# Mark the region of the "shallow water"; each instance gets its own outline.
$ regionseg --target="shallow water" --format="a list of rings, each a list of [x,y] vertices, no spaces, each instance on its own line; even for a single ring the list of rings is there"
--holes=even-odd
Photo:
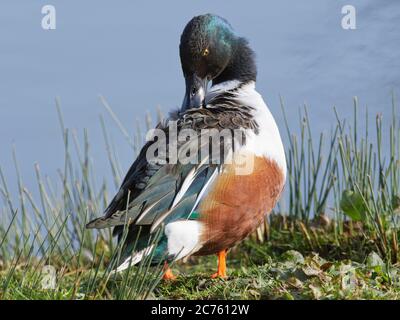
[[[39,162],[43,172],[56,178],[56,169],[63,166],[63,144],[57,118],[54,97],[60,96],[66,124],[82,137],[84,128],[88,128],[94,165],[100,182],[110,172],[98,116],[106,113],[99,100],[99,94],[104,95],[131,134],[136,131],[135,122],[138,118],[143,126],[144,110],[150,110],[155,118],[155,108],[158,104],[165,113],[172,108],[180,105],[184,89],[178,54],[179,36],[186,22],[194,15],[208,12],[217,13],[228,19],[238,33],[247,37],[256,52],[259,71],[257,86],[281,125],[282,121],[278,95],[284,96],[291,124],[296,126],[298,108],[307,102],[314,132],[329,130],[334,121],[332,106],[336,106],[341,116],[347,117],[352,114],[352,97],[358,95],[362,109],[367,105],[371,113],[383,113],[386,120],[391,114],[391,91],[399,92],[400,71],[400,2],[395,0],[382,2],[374,0],[332,1],[313,0],[308,2],[280,1],[206,1],[185,3],[177,0],[136,2],[120,1],[112,6],[109,1],[51,1],[57,11],[57,30],[46,31],[41,28],[41,6],[48,3],[41,1],[26,1],[4,0],[0,2],[0,164],[9,182],[11,191],[16,191],[15,172],[11,153],[12,143],[15,143],[24,183],[33,190],[36,186],[33,164]],[[133,160],[133,153],[107,114],[106,118],[124,171]],[[343,30],[341,26],[341,7],[346,4],[353,4],[357,11],[357,30]]]

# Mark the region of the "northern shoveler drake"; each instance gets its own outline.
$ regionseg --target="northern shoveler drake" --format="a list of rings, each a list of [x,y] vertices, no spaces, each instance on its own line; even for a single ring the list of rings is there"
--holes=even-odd
[[[186,91],[182,106],[179,110],[170,114],[169,118],[158,124],[157,128],[168,137],[173,123],[179,134],[188,129],[197,139],[207,135],[207,140],[217,138],[223,147],[198,161],[174,161],[169,153],[176,146],[178,155],[185,154],[195,146],[194,153],[197,157],[202,149],[210,151],[209,145],[194,143],[192,139],[179,139],[174,143],[168,140],[165,161],[154,161],[148,157],[155,141],[147,141],[129,170],[118,192],[105,211],[104,216],[88,223],[87,228],[115,227],[113,232],[123,244],[118,271],[137,263],[147,255],[152,254],[152,263],[165,263],[164,279],[174,278],[167,263],[193,255],[218,254],[218,270],[212,277],[226,277],[226,252],[241,241],[257,228],[278,201],[284,186],[286,175],[286,163],[284,150],[277,124],[262,97],[255,89],[257,71],[253,52],[246,39],[237,35],[226,20],[216,15],[207,14],[194,17],[186,26],[181,36],[180,53],[182,68],[186,83]],[[220,133],[224,131],[241,133],[241,139],[222,140]],[[149,240],[156,231],[162,235],[156,245],[150,245]]]

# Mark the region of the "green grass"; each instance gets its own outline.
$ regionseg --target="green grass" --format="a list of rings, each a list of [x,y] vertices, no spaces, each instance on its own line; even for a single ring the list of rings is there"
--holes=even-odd
[[[228,258],[229,279],[209,279],[216,267],[216,257],[193,257],[186,263],[177,263],[172,267],[179,276],[176,282],[161,282],[162,266],[150,267],[149,259],[121,274],[110,273],[120,249],[111,236],[111,230],[93,231],[85,230],[84,226],[89,219],[101,213],[113,195],[123,176],[116,150],[123,147],[132,148],[132,153],[138,153],[144,134],[137,123],[135,136],[131,137],[118,119],[105,99],[101,97],[101,102],[127,141],[127,146],[113,146],[102,116],[99,121],[103,131],[105,150],[113,177],[112,186],[100,181],[104,175],[94,172],[90,155],[90,135],[85,131],[82,138],[65,126],[59,100],[56,101],[64,149],[64,161],[58,173],[59,181],[51,180],[43,174],[39,164],[35,165],[39,197],[35,199],[25,185],[19,170],[17,152],[13,148],[18,194],[12,196],[0,166],[0,277],[0,299],[222,299],[399,299],[399,252],[398,248],[400,203],[399,182],[400,172],[400,135],[397,108],[393,97],[391,124],[383,127],[381,115],[375,116],[375,132],[370,132],[371,117],[367,113],[359,115],[357,99],[354,100],[354,115],[351,121],[342,120],[334,109],[337,119],[329,133],[313,132],[306,107],[300,111],[299,128],[290,128],[282,105],[286,123],[287,145],[288,175],[285,196],[267,221],[246,241],[230,251]],[[45,279],[49,279],[43,271],[49,265],[55,269],[56,277],[51,290]],[[150,128],[153,124],[147,115],[145,128]],[[359,132],[360,121],[365,121],[365,131]]]
[[[229,260],[230,272],[228,279],[209,279],[209,272],[211,267],[209,258],[200,260],[203,266],[199,268],[180,268],[184,273],[174,282],[163,282],[155,291],[155,297],[165,299],[300,299],[400,299],[400,268],[393,266],[388,269],[383,265],[376,266],[366,263],[359,263],[349,260],[325,260],[317,254],[309,254],[304,257],[299,251],[289,251],[278,257],[265,256],[262,264],[245,263],[237,258]],[[370,261],[374,257],[372,253]]]
[[[373,251],[360,262],[344,258],[336,259],[331,252],[325,257],[305,249],[303,254],[295,250],[282,251],[286,242],[282,242],[282,238],[278,238],[267,245],[249,240],[233,250],[228,257],[228,269],[229,277],[225,279],[210,279],[210,274],[215,271],[216,257],[191,258],[187,263],[174,265],[173,270],[178,276],[177,281],[160,281],[152,293],[142,296],[132,295],[132,290],[121,293],[120,286],[128,286],[134,277],[131,273],[126,279],[122,274],[108,282],[94,278],[89,269],[67,271],[60,270],[57,280],[56,290],[43,290],[37,283],[37,271],[20,266],[14,274],[3,299],[118,299],[123,298],[174,299],[400,299],[400,265],[387,266],[381,258]],[[136,272],[137,267],[133,267],[132,273]],[[290,241],[290,236],[284,240]]]

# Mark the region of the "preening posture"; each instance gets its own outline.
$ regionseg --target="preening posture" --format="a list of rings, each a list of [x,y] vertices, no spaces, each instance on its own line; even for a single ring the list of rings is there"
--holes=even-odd
[[[227,250],[241,241],[258,227],[275,205],[283,189],[286,176],[286,163],[284,150],[278,128],[270,111],[255,88],[257,71],[253,52],[245,39],[237,35],[226,20],[216,15],[207,14],[195,17],[189,22],[182,33],[180,45],[180,57],[186,85],[186,91],[181,109],[170,114],[169,118],[158,124],[157,128],[163,131],[167,137],[172,123],[177,127],[178,133],[190,128],[201,142],[215,139],[221,142],[223,152],[212,152],[205,158],[199,156],[204,145],[197,145],[198,161],[172,162],[168,154],[166,163],[150,161],[147,155],[154,141],[147,142],[126,175],[118,192],[107,208],[103,216],[88,223],[87,228],[101,228],[114,227],[113,233],[123,244],[118,270],[122,270],[137,263],[147,255],[152,254],[152,263],[166,263],[165,278],[174,278],[167,265],[171,261],[182,259],[191,255],[218,255],[218,270],[212,277],[226,277],[226,267],[225,258]],[[186,154],[193,146],[193,139],[179,140],[175,144],[178,154]],[[241,133],[241,139],[221,139],[221,131]],[[156,245],[149,240],[157,231],[160,237]],[[173,148],[170,140],[167,151]],[[242,170],[247,166],[251,170]],[[207,134],[207,139],[201,139]],[[124,235],[124,225],[127,230]]]

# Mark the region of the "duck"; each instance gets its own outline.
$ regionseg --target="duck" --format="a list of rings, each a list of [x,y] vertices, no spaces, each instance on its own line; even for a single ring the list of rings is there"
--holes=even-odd
[[[171,263],[194,256],[217,255],[218,261],[217,270],[211,278],[227,278],[226,258],[228,251],[256,230],[275,206],[283,191],[286,178],[286,158],[279,130],[272,114],[256,88],[257,70],[254,52],[246,38],[239,36],[227,20],[215,14],[197,15],[189,21],[181,34],[179,52],[182,70],[185,81],[185,93],[181,107],[173,112],[153,129],[159,133],[158,138],[146,141],[127,173],[118,191],[106,209],[103,216],[90,221],[85,227],[97,229],[113,227],[113,235],[117,237],[121,250],[115,271],[120,272],[146,258],[150,259],[152,264],[164,264],[163,279],[176,279],[170,268]],[[182,139],[181,134],[192,137]],[[155,139],[160,145],[155,149]],[[157,242],[152,240],[157,235]]]

